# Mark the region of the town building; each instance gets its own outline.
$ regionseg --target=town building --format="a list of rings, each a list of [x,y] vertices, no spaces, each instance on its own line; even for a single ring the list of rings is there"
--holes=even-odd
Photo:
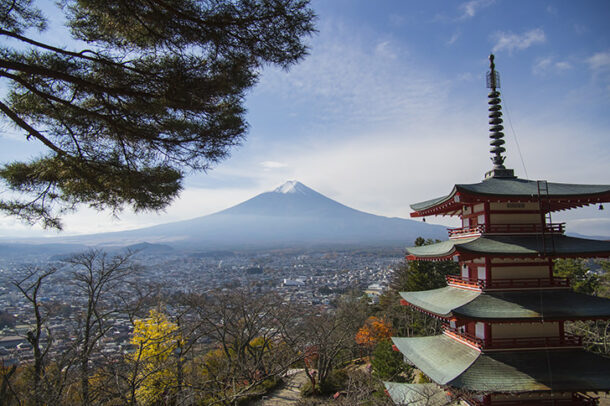
[[[407,248],[407,259],[422,261],[457,260],[462,274],[448,277],[446,287],[421,292],[401,292],[402,304],[442,320],[443,334],[425,337],[393,337],[394,348],[445,391],[469,405],[594,405],[599,401],[586,393],[610,391],[610,359],[583,349],[582,337],[566,333],[566,321],[610,319],[610,300],[574,292],[568,279],[554,276],[554,258],[610,258],[610,242],[565,236],[564,224],[553,223],[551,217],[554,212],[590,205],[600,205],[610,201],[610,185],[565,184],[521,179],[515,176],[513,170],[504,167],[503,126],[498,76],[492,54],[488,76],[490,133],[493,168],[480,183],[455,185],[448,195],[413,205],[412,217],[447,215],[461,217],[462,227],[449,230],[449,240],[434,244]],[[411,384],[386,383],[387,391],[397,405],[424,399],[430,388]],[[446,401],[437,395],[435,403]]]

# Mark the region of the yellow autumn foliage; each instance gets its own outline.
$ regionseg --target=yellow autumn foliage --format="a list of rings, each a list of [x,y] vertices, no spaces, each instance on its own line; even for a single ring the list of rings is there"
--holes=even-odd
[[[175,388],[177,381],[174,367],[176,359],[172,356],[182,339],[179,333],[177,325],[168,320],[167,316],[158,310],[151,310],[147,319],[135,320],[134,329],[130,342],[136,346],[136,351],[131,356],[131,361],[139,364],[138,380],[140,381],[136,394],[139,403],[146,405],[161,403],[170,394],[171,388]]]

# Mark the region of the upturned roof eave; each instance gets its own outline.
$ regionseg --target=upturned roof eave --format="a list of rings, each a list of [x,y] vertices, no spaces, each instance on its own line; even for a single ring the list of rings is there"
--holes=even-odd
[[[572,320],[602,320],[610,318],[610,299],[602,298],[578,293],[563,289],[546,290],[491,292],[472,291],[448,286],[443,288],[412,292],[400,292],[403,303],[413,307],[420,311],[445,320],[455,318],[463,320],[503,322],[503,323]]]
[[[427,337],[391,338],[397,349],[419,369],[437,384],[475,392],[498,393],[518,393],[540,391],[610,391],[610,363],[608,358],[580,350],[521,350],[487,353],[476,350],[445,335]]]
[[[455,340],[444,335],[439,336],[417,337],[404,338],[400,337],[392,337],[392,341],[397,350],[399,351],[411,362],[419,369],[436,383],[440,385],[444,385],[458,377],[461,374],[480,356],[480,351],[469,347],[460,343]]]
[[[412,217],[422,217],[424,216],[441,214],[455,210],[459,205],[455,200],[455,196],[458,190],[457,190],[456,184],[448,195],[409,205],[413,211],[410,215]]]
[[[610,242],[565,236],[561,235],[556,236],[528,235],[524,236],[518,235],[483,235],[461,239],[448,240],[433,244],[406,248],[406,259],[411,260],[437,261],[450,259],[456,255],[463,259],[482,257],[507,258],[529,258],[542,256],[553,258],[602,258],[610,256]]]
[[[484,391],[498,393],[514,393],[556,391],[575,392],[598,391],[610,391],[610,362],[608,358],[579,349],[566,349],[564,350],[528,350],[484,353],[468,368],[452,381],[448,382],[449,386],[475,392]]]
[[[485,180],[481,182],[472,184],[456,184],[448,195],[410,205],[412,210],[411,217],[420,217],[432,215],[455,215],[460,207],[460,202],[474,202],[483,200],[511,200],[538,201],[538,191],[532,186],[538,182],[526,179],[515,178],[500,180]],[[610,202],[610,185],[586,185],[551,183],[547,183],[549,192],[548,199],[557,203],[551,206],[551,211],[563,210],[578,207],[585,205]],[[513,182],[517,189],[523,190],[508,193],[493,182]]]
[[[466,290],[447,286],[442,288],[423,291],[405,292],[398,292],[402,299],[409,305],[419,310],[440,318],[447,319],[452,317],[454,309],[464,305],[476,299],[482,292]]]

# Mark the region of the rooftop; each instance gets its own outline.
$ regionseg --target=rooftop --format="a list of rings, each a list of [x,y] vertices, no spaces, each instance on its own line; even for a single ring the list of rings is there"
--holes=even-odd
[[[509,235],[488,235],[444,241],[434,244],[406,248],[407,258],[411,260],[443,260],[458,255],[464,258],[473,258],[485,256],[505,257],[536,257],[540,256],[553,257],[606,257],[610,255],[610,241],[604,241],[570,237],[562,235]]]
[[[401,297],[409,303],[427,312],[446,318],[454,316],[475,320],[535,321],[597,319],[610,318],[610,299],[576,293],[568,290],[539,290],[496,292],[481,292],[457,288],[448,286],[443,288],[416,292],[400,292]]]
[[[463,203],[474,203],[484,201],[539,201],[539,181],[516,178],[505,178],[491,177],[478,183],[470,184],[457,184],[448,195],[410,205],[414,211],[410,216],[415,217],[430,215],[456,215],[461,209]],[[562,210],[610,201],[610,185],[593,185],[544,182],[545,187],[543,199],[547,199],[547,189],[550,211]]]
[[[511,393],[534,391],[610,391],[610,359],[580,350],[526,351],[512,351],[483,353],[444,335],[427,337],[392,338],[397,348],[419,369],[439,385],[445,385],[469,391],[484,392]]]

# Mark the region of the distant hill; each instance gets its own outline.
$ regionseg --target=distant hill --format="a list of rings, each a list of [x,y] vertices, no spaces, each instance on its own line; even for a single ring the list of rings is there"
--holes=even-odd
[[[323,195],[296,181],[290,181],[270,192],[263,193],[228,209],[209,215],[188,220],[128,231],[62,238],[66,242],[76,242],[89,245],[125,246],[147,242],[168,245],[175,248],[203,251],[234,249],[280,248],[284,247],[329,245],[387,246],[400,247],[410,245],[419,236],[436,239],[448,239],[445,227],[412,220],[374,215],[350,208]]]
[[[82,244],[60,243],[62,242],[50,243],[32,244],[26,241],[19,243],[14,243],[6,242],[0,243],[0,256],[6,259],[16,259],[27,260],[31,257],[49,256],[51,260],[57,260],[61,257],[69,256],[77,252],[82,252],[88,248],[86,245]]]
[[[149,252],[162,253],[170,253],[176,250],[172,247],[164,244],[152,244],[147,242],[143,242],[123,247],[130,251],[139,253],[141,252],[145,253]]]

